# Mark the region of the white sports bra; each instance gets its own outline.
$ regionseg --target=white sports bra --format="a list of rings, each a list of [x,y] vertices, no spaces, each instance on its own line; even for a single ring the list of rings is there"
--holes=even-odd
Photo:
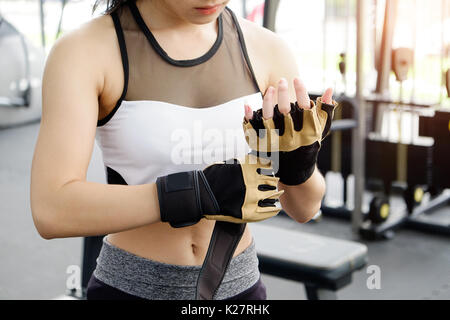
[[[202,169],[211,163],[243,156],[249,152],[242,128],[242,122],[244,115],[244,103],[248,103],[253,106],[262,106],[261,94],[257,93],[252,95],[239,98],[217,106],[199,109],[192,108],[156,101],[123,101],[121,107],[110,121],[105,125],[97,129],[96,140],[102,151],[105,165],[108,169],[109,176],[119,173],[127,185],[137,185],[155,182],[158,176],[179,172]]]

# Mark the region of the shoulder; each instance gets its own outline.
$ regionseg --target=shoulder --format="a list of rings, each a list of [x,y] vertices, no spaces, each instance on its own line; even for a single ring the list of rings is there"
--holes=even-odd
[[[264,51],[273,54],[278,52],[277,48],[287,46],[286,42],[278,35],[270,30],[259,25],[253,22],[248,20],[241,17],[237,17],[240,26],[244,34],[246,42],[251,45],[257,47],[261,49],[264,48]]]
[[[70,63],[82,63],[86,66],[96,65],[98,69],[105,65],[105,60],[115,48],[117,40],[114,29],[114,25],[110,16],[100,16],[93,19],[66,33],[58,39],[52,47],[50,51],[48,60],[57,63],[63,63],[68,66],[70,61]]]
[[[100,16],[93,19],[66,33],[57,40],[52,48],[52,51],[73,51],[76,53],[80,51],[85,51],[93,49],[105,51],[115,41],[111,41],[115,36],[114,26],[110,16]],[[91,55],[94,58],[99,55]]]
[[[57,40],[50,50],[46,64],[46,69],[51,70],[59,69],[63,71],[71,73],[74,77],[82,78],[87,77],[95,83],[99,94],[102,92],[108,72],[108,68],[117,63],[117,59],[120,59],[120,51],[112,19],[110,15],[104,15],[93,19],[66,33]]]
[[[292,79],[297,76],[298,71],[297,62],[292,50],[288,43],[279,35],[253,22],[238,16],[238,21],[243,33],[248,51],[253,52],[252,59],[252,64],[255,62],[266,76],[267,86],[276,84],[281,77]]]

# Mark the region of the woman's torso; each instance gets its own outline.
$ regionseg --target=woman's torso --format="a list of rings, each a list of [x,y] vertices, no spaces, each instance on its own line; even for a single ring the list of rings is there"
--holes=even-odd
[[[173,97],[153,97],[151,91],[143,94],[143,87],[148,85],[147,81],[153,72],[151,64],[138,67],[139,54],[152,54],[153,63],[157,61],[161,78],[163,83],[168,81],[166,71],[180,71],[181,76],[188,77],[190,68],[171,66],[167,69],[163,62],[156,60],[156,52],[142,31],[140,26],[131,19],[132,15],[130,10],[124,16],[120,15],[121,25],[124,31],[128,57],[128,80],[124,78],[123,56],[120,52],[117,42],[111,44],[110,66],[105,75],[105,88],[99,98],[99,123],[107,116],[111,118],[97,129],[103,131],[102,135],[108,138],[109,132],[105,132],[119,125],[122,116],[128,116],[128,112],[134,105],[139,109],[148,107],[152,108],[154,117],[148,122],[148,126],[159,126],[172,115],[177,115],[176,106],[181,104],[181,113],[192,120],[205,114],[232,112],[234,119],[240,119],[232,128],[241,127],[242,119],[235,109],[239,107],[243,116],[243,102],[230,103],[234,99],[239,99],[245,96],[251,97],[258,104],[259,87],[264,90],[267,76],[261,69],[253,75],[247,66],[242,72],[248,72],[246,82],[237,91],[232,85],[228,88],[231,94],[230,99],[215,103],[214,99],[201,99],[204,105],[196,105],[195,96],[189,101],[182,97],[177,97],[180,88],[174,88]],[[180,265],[201,265],[209,244],[214,222],[203,219],[194,226],[178,229],[171,228],[167,223],[158,223],[123,232],[108,235],[108,241],[118,247],[142,257],[166,263]],[[222,21],[224,36],[220,48],[222,55],[237,49],[233,47],[227,51],[226,46],[235,46],[239,44],[238,35],[229,36],[231,19],[229,15]],[[250,244],[252,240],[249,228],[247,228],[235,252],[235,256],[244,251]],[[207,45],[200,47],[196,55],[191,50],[185,59],[178,54],[177,61],[203,56],[209,51],[215,39]],[[253,66],[261,64],[257,52],[252,51],[252,43],[246,42],[248,54]],[[167,51],[168,56],[173,57],[165,44],[168,40],[156,33],[153,33],[159,45]],[[127,176],[124,180],[135,180],[130,183],[150,183],[155,181],[146,181],[145,173],[141,181],[131,174],[127,175],[122,172],[120,176]],[[231,64],[242,68],[247,63],[243,54]],[[124,103],[117,110],[117,102],[121,99],[125,83],[128,82]],[[143,104],[139,101],[152,101],[158,100],[169,104]],[[206,93],[200,91],[194,85],[189,89],[199,95]],[[246,28],[241,25],[245,39],[247,33],[252,32],[252,28]],[[105,157],[105,138],[99,138]],[[180,166],[180,171],[184,168],[200,168],[201,164],[190,166]],[[148,137],[149,145],[156,146],[151,141],[159,137]],[[125,135],[119,129],[110,135]],[[228,72],[226,81],[233,81],[233,77]],[[136,125],[136,134],[147,134],[146,130],[141,133]],[[196,77],[194,72],[190,80],[195,84]],[[163,111],[165,119],[158,116],[158,111]],[[170,172],[157,172],[161,175],[173,172],[173,165]],[[182,51],[184,44],[180,44],[178,52]],[[158,154],[149,149],[149,155]],[[148,131],[154,134],[159,135],[159,131]],[[130,162],[134,161],[134,155],[130,155]],[[116,172],[118,165],[110,167]],[[100,19],[112,19],[108,15]],[[114,26],[110,24],[112,28],[109,32],[114,32]],[[137,42],[131,42],[134,36]],[[170,77],[175,85],[177,81]],[[217,57],[218,51],[211,58]],[[153,82],[156,86],[162,84]],[[162,86],[159,91],[165,91]],[[129,138],[128,143],[134,143]],[[152,172],[146,174],[152,177]],[[134,116],[131,111],[130,119]],[[140,117],[135,113],[134,117]],[[111,148],[121,147],[117,145]],[[137,149],[143,146],[137,145]]]

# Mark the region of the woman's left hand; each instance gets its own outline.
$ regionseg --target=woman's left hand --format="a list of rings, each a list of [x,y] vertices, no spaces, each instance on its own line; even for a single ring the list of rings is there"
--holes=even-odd
[[[291,111],[291,102],[289,101],[288,82],[283,77],[278,84],[278,106],[280,112],[286,115]],[[298,106],[303,109],[310,109],[311,107],[309,95],[303,82],[298,78],[294,78],[294,87]],[[274,87],[270,86],[267,90],[264,97],[262,110],[263,118],[267,120],[273,118],[275,105],[274,101],[276,90]],[[322,96],[322,102],[326,104],[332,104],[333,88],[328,88]],[[250,106],[245,104],[245,119],[248,121],[252,120],[254,114]]]
[[[252,150],[260,152],[270,152],[272,161],[278,162],[278,167],[275,163],[273,168],[278,168],[276,175],[284,185],[300,185],[310,178],[314,171],[322,141],[328,134],[331,127],[331,123],[337,103],[331,99],[334,91],[330,88],[326,90],[322,97],[318,98],[316,102],[311,101],[304,85],[297,77],[294,81],[294,86],[297,100],[295,104],[289,101],[288,83],[285,79],[281,79],[278,86],[278,104],[274,106],[275,91],[274,87],[269,87],[264,97],[263,108],[253,113],[251,107],[246,104],[245,109],[244,129],[249,146]],[[261,133],[260,129],[266,131]]]

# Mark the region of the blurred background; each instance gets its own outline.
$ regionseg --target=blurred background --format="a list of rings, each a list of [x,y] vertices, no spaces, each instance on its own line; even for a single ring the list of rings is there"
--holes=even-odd
[[[450,299],[450,211],[449,204],[450,174],[450,0],[231,0],[229,6],[235,13],[277,33],[287,41],[297,58],[299,71],[312,97],[333,86],[341,106],[337,113],[332,135],[322,147],[318,166],[327,179],[328,189],[321,211],[311,223],[300,225],[281,215],[262,224],[261,237],[276,238],[280,230],[288,230],[292,241],[303,241],[298,248],[285,249],[295,267],[292,271],[277,254],[278,247],[260,248],[260,266],[270,299],[338,298],[343,299]],[[33,225],[29,204],[29,185],[31,161],[38,132],[41,112],[41,77],[47,54],[58,37],[101,14],[103,7],[92,13],[93,0],[0,0],[0,299],[50,299],[58,297],[82,297],[86,278],[95,263],[97,239],[76,238],[46,241],[40,238]],[[88,180],[106,183],[101,153],[96,145],[88,174]],[[371,287],[371,270],[380,270],[381,286]],[[277,273],[267,261],[277,261]],[[82,282],[77,286],[78,275]]]

